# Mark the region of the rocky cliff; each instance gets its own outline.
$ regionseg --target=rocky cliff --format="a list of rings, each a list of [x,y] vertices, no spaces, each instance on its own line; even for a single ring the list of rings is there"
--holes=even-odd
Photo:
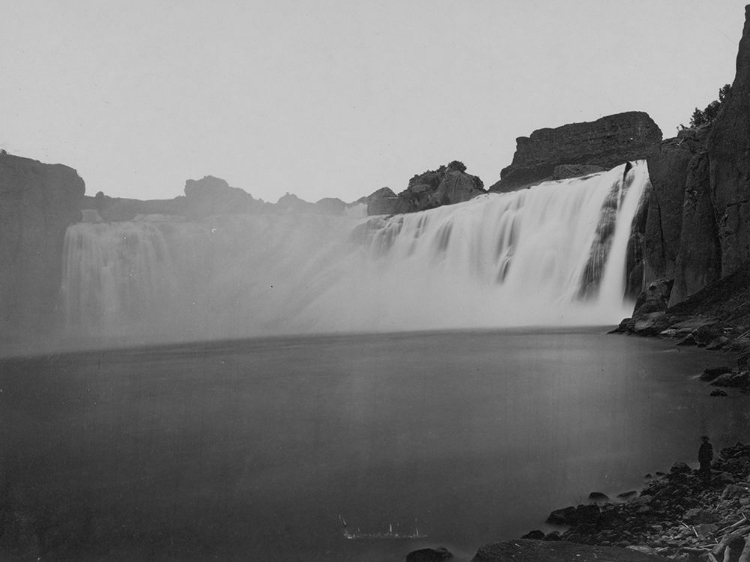
[[[442,166],[435,170],[416,175],[410,180],[407,189],[396,195],[389,187],[382,188],[371,194],[367,199],[368,215],[397,214],[421,211],[438,207],[467,201],[476,196],[485,193],[483,183],[479,177],[466,173],[466,166],[458,161],[454,161],[446,166]]]
[[[674,281],[666,311],[634,311],[633,319],[621,325],[621,330],[647,334],[667,333],[680,337],[690,336],[690,341],[719,348],[745,349],[750,347],[747,331],[750,326],[750,297],[747,286],[750,263],[750,107],[750,7],[746,7],[745,24],[737,58],[735,80],[713,123],[700,128],[681,131],[677,138],[664,141],[647,161],[653,187],[648,209],[644,259],[646,282],[651,284],[660,278]]]
[[[593,122],[576,123],[554,128],[537,129],[528,137],[518,137],[517,146],[512,163],[501,171],[501,179],[490,187],[489,191],[506,192],[531,186],[548,179],[560,179],[608,169],[632,160],[644,159],[662,139],[661,130],[645,112],[627,112],[601,118]]]
[[[736,74],[730,93],[714,123],[707,142],[708,174],[710,181],[710,193],[716,217],[721,248],[721,272],[724,277],[739,269],[742,264],[750,261],[750,5],[746,9],[746,20],[736,62]]]
[[[10,335],[29,332],[40,333],[52,327],[50,319],[55,307],[61,279],[63,246],[65,231],[69,225],[80,220],[80,208],[85,190],[84,183],[75,170],[63,165],[49,165],[33,160],[2,153],[0,157],[0,266],[0,334]]]

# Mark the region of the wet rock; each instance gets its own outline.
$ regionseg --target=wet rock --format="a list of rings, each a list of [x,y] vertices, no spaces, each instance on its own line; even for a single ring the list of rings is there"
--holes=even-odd
[[[706,349],[709,350],[719,350],[725,347],[730,340],[725,336],[721,336],[716,338],[707,344]]]
[[[618,499],[626,499],[624,500],[631,499],[637,497],[638,493],[637,491],[633,490],[625,492],[624,492],[617,495]],[[648,475],[645,477],[649,478],[652,476]]]
[[[560,533],[556,531],[555,531],[548,533],[544,538],[545,541],[560,541],[561,539]]]
[[[711,397],[726,397],[727,393],[725,391],[718,389],[714,389],[710,394]]]
[[[600,520],[601,516],[599,509],[596,505],[581,505],[577,507],[572,506],[559,510],[553,511],[548,518],[546,522],[550,524],[559,525],[569,525],[594,524]]]
[[[563,561],[592,562],[663,562],[664,558],[618,547],[577,544],[569,541],[540,541],[515,540],[502,543],[489,544],[481,547],[473,558],[471,562],[559,562]]]
[[[425,548],[410,552],[406,557],[406,562],[439,562],[452,559],[453,557],[452,553],[444,547],[440,547],[436,548]]]
[[[731,368],[727,366],[718,366],[720,367],[709,368],[705,369],[701,375],[700,380],[704,381],[709,382],[714,380],[721,375],[732,372]]]
[[[606,494],[599,492],[593,492],[589,494],[588,498],[590,502],[600,503],[609,502],[610,498]]]
[[[542,540],[545,538],[545,534],[543,531],[539,530],[533,530],[521,537],[522,539],[537,540]]]

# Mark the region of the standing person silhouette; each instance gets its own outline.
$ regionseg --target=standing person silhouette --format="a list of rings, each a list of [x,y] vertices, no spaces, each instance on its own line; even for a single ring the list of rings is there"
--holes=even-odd
[[[704,482],[709,484],[711,476],[711,468],[710,468],[713,457],[713,448],[709,441],[709,437],[705,435],[701,437],[702,441],[698,454],[698,458],[700,465],[699,471]]]

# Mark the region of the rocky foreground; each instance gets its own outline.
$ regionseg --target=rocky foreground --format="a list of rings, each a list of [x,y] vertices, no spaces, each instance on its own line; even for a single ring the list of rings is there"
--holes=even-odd
[[[750,445],[738,444],[722,449],[713,463],[709,480],[683,462],[675,463],[667,474],[647,475],[647,482],[641,492],[625,492],[613,500],[602,494],[591,493],[588,505],[572,506],[553,511],[546,522],[567,529],[546,534],[537,530],[530,532],[521,539],[482,546],[471,562],[654,562],[665,559],[702,562],[748,562],[750,558]],[[448,560],[451,556],[444,551],[433,551],[431,558],[426,551],[419,551],[422,556],[413,556],[408,561]]]

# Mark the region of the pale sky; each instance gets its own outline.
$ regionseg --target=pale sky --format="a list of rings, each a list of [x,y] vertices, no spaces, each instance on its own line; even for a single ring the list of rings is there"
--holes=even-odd
[[[397,192],[405,189],[411,176],[458,158],[489,187],[512,158],[516,136],[528,136],[532,131],[631,110],[647,111],[668,137],[676,135],[676,127],[717,97],[720,86],[733,80],[736,55],[744,21],[744,0],[637,0],[629,1],[473,0],[297,1],[73,0],[0,0],[0,147],[14,154],[74,167],[86,182],[87,193],[145,199],[170,198],[183,194],[185,180],[215,175],[271,203],[289,191],[309,201],[335,196],[349,202],[387,185]]]

